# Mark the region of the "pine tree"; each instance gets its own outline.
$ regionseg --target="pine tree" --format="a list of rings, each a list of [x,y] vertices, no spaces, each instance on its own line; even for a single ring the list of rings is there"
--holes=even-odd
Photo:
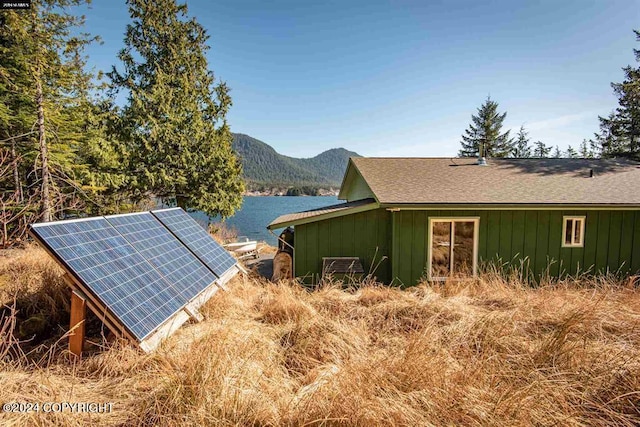
[[[562,158],[562,153],[558,146],[556,145],[555,149],[551,157],[554,158]]]
[[[567,148],[566,153],[566,157],[569,158],[578,158],[579,156],[578,152],[570,145]]]
[[[530,138],[528,137],[528,133],[522,125],[514,142],[512,157],[519,158],[528,158],[532,156],[532,149],[530,145]]]
[[[118,54],[123,66],[122,72],[114,68],[110,75],[115,93],[122,90],[129,96],[120,117],[121,138],[126,141],[132,178],[130,185],[133,198],[140,199],[154,195],[184,208],[201,210],[210,215],[230,216],[241,204],[244,185],[241,175],[241,164],[231,147],[232,137],[225,118],[231,103],[228,86],[224,83],[216,83],[205,56],[208,49],[206,30],[193,18],[188,18],[186,4],[177,4],[175,0],[161,0],[153,2],[142,0],[127,0],[133,22],[127,26],[124,49]]]
[[[594,142],[600,145],[603,157],[626,157],[640,160],[640,67],[627,66],[623,68],[625,78],[622,83],[611,83],[620,105],[607,117],[599,117],[600,123],[600,133],[596,133]],[[634,49],[635,60],[640,63],[640,50]],[[640,31],[634,30],[637,40],[640,41]]]
[[[13,30],[16,26],[14,22],[17,16],[15,12],[6,11],[6,13],[0,13],[0,138],[6,145],[2,146],[10,153],[8,159],[11,163],[11,182],[3,184],[2,189],[11,189],[15,195],[15,200],[18,204],[24,200],[23,186],[26,170],[23,160],[24,155],[31,150],[31,141],[29,137],[35,133],[31,129],[34,119],[31,113],[36,110],[33,106],[34,100],[25,89],[31,85],[28,74],[28,64],[17,45],[16,34]]]
[[[19,200],[35,197],[33,189],[38,189],[37,198],[40,204],[41,219],[48,222],[56,215],[64,215],[65,210],[77,208],[78,194],[82,192],[81,186],[75,179],[77,173],[86,166],[79,163],[76,154],[80,146],[86,142],[86,137],[82,130],[88,103],[89,92],[92,87],[92,74],[85,72],[85,60],[82,53],[84,48],[95,39],[78,30],[84,25],[84,17],[69,14],[70,7],[88,2],[81,0],[42,0],[33,1],[29,10],[3,11],[0,17],[0,111],[4,119],[0,119],[0,134],[12,143],[11,150],[14,161],[13,186]]]
[[[89,106],[86,112],[86,118],[83,130],[86,140],[81,146],[77,153],[80,163],[91,166],[80,169],[78,176],[83,184],[83,188],[94,203],[90,204],[86,207],[89,213],[100,214],[108,214],[126,212],[135,208],[129,201],[127,187],[130,178],[124,165],[128,156],[124,143],[113,136],[118,134],[114,129],[117,123],[117,110],[109,99],[95,99]]]
[[[544,158],[549,157],[549,153],[551,152],[552,147],[546,145],[540,141],[538,141],[533,144],[534,147],[533,152],[533,157],[538,158]]]
[[[578,152],[578,153],[581,158],[593,158],[597,157],[596,145],[592,142],[590,142],[585,139],[581,142]]]
[[[472,115],[472,122],[466,130],[461,142],[462,147],[458,154],[461,157],[475,157],[480,155],[484,157],[507,157],[513,152],[513,143],[509,137],[509,131],[501,133],[503,122],[506,117],[507,113],[498,113],[498,103],[492,100],[488,97],[478,110],[477,115]]]

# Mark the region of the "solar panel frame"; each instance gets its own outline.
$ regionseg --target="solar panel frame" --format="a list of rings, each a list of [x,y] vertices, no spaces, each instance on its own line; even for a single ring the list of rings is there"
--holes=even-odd
[[[190,216],[182,208],[167,208],[169,209],[154,210],[150,212],[185,245],[205,265],[218,277],[222,277],[233,268],[237,266],[237,260],[232,256],[220,245]]]

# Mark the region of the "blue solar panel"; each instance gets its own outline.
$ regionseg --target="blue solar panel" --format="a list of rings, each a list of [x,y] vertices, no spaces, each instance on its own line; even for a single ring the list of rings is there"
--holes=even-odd
[[[103,217],[83,220],[75,220],[33,225],[31,231],[44,244],[86,285],[88,292],[93,293],[96,298],[121,321],[122,325],[136,338],[141,341],[184,306],[184,298],[176,298],[176,291],[157,269],[148,261]]]
[[[213,283],[218,278],[199,260],[166,228],[149,212],[120,215],[106,217],[107,221],[147,260],[167,279],[175,293],[174,298],[182,304],[186,304]]]
[[[166,227],[186,246],[215,274],[219,277],[221,276],[236,264],[236,260],[223,248],[192,218],[184,211],[180,208],[169,209],[152,211],[152,214]]]

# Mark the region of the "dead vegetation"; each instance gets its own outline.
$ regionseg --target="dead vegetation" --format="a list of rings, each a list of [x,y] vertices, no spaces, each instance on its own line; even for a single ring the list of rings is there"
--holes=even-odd
[[[45,413],[0,414],[3,425],[307,425],[576,425],[638,425],[640,421],[640,295],[638,290],[609,278],[567,280],[533,289],[520,284],[516,278],[489,274],[477,281],[418,286],[408,290],[369,285],[347,291],[331,285],[311,292],[289,283],[271,284],[255,279],[237,278],[230,286],[230,292],[217,295],[205,308],[206,322],[185,326],[156,352],[147,356],[128,345],[115,345],[73,364],[66,358],[60,323],[65,321],[65,291],[57,268],[40,249],[31,248],[0,260],[0,279],[3,302],[11,306],[16,300],[14,317],[8,309],[0,326],[1,339],[0,402],[113,402],[113,412],[104,414]],[[15,333],[23,321],[36,313],[43,314],[55,333],[35,346],[17,342],[29,338]]]

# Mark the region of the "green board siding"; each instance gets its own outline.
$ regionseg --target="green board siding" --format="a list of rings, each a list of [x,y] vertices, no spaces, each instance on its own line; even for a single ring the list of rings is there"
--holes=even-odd
[[[596,271],[606,271],[608,259],[609,234],[610,220],[611,213],[606,211],[602,212],[598,212],[598,228],[595,234],[596,240],[596,259],[594,265]],[[585,232],[585,238],[593,238],[590,232],[587,237],[587,232]]]
[[[512,211],[511,238],[511,250],[512,251],[508,252],[518,259],[521,259],[522,255],[524,252],[524,243],[525,217],[526,211]],[[507,261],[513,262],[511,259]],[[481,250],[480,253],[484,253]]]
[[[622,262],[626,263],[620,267],[623,272],[624,271],[630,268],[632,260],[633,244],[633,233],[622,233],[620,241],[620,250],[619,257]],[[633,230],[634,226],[633,225],[635,216],[633,211],[622,211],[622,219],[621,230]],[[640,245],[640,242],[636,243]]]
[[[640,271],[640,212],[635,212],[635,225],[633,233],[631,271],[632,273]],[[625,234],[627,231],[625,229]]]
[[[366,273],[370,271],[372,263],[377,264],[383,256],[388,257],[380,265],[374,274],[381,282],[389,282],[390,270],[391,215],[384,209],[377,209],[295,226],[295,235],[294,272],[296,276],[302,278],[304,283],[315,283],[322,270],[322,257],[356,256],[360,258]]]
[[[512,253],[512,249],[513,223],[513,211],[501,211],[500,214],[500,221],[501,227],[500,236],[500,240],[498,254],[506,253]]]
[[[535,253],[535,259],[532,260],[532,265],[536,265],[536,271],[542,272],[550,264],[551,260],[549,256],[550,217],[550,211],[538,211],[537,215]]]
[[[501,211],[489,211],[487,214],[487,226],[485,232],[487,233],[485,236],[487,242],[486,245],[486,259],[497,259],[500,255],[500,243],[501,221]],[[482,238],[482,234],[480,234],[480,238]],[[445,216],[451,216],[450,214]],[[464,214],[459,216],[465,216]]]
[[[296,226],[296,241],[295,272],[297,276],[320,273],[322,256],[357,256],[362,259],[365,270],[369,270],[375,247],[379,248],[378,259],[383,255],[391,257],[377,270],[380,281],[407,286],[414,285],[425,277],[429,244],[428,227],[429,218],[446,217],[479,217],[478,261],[481,265],[491,260],[518,267],[522,264],[537,277],[548,270],[551,276],[555,276],[587,271],[596,272],[617,271],[634,274],[640,273],[640,211],[572,210],[484,210],[480,211],[408,210],[394,212],[379,209]],[[586,216],[584,246],[576,248],[562,248],[563,216]]]
[[[562,268],[559,262],[562,246],[561,248],[563,237],[561,231],[557,233],[557,230],[562,230],[563,226],[563,220],[562,215],[550,214],[549,217],[549,232],[548,239],[547,256],[549,261],[548,270],[549,275],[555,277],[559,275]],[[593,264],[592,260],[589,265]]]
[[[396,225],[393,236],[394,254],[393,276],[405,286],[417,284],[424,276],[430,242],[428,234],[428,221],[430,217],[480,217],[479,231],[478,256],[480,264],[490,261],[518,267],[522,264],[536,277],[548,271],[551,276],[555,276],[587,271],[594,272],[617,271],[636,274],[640,271],[640,211],[603,211],[559,210],[547,211],[543,210],[439,211],[416,210],[393,213]],[[563,216],[586,216],[584,247],[568,248],[562,247]]]

